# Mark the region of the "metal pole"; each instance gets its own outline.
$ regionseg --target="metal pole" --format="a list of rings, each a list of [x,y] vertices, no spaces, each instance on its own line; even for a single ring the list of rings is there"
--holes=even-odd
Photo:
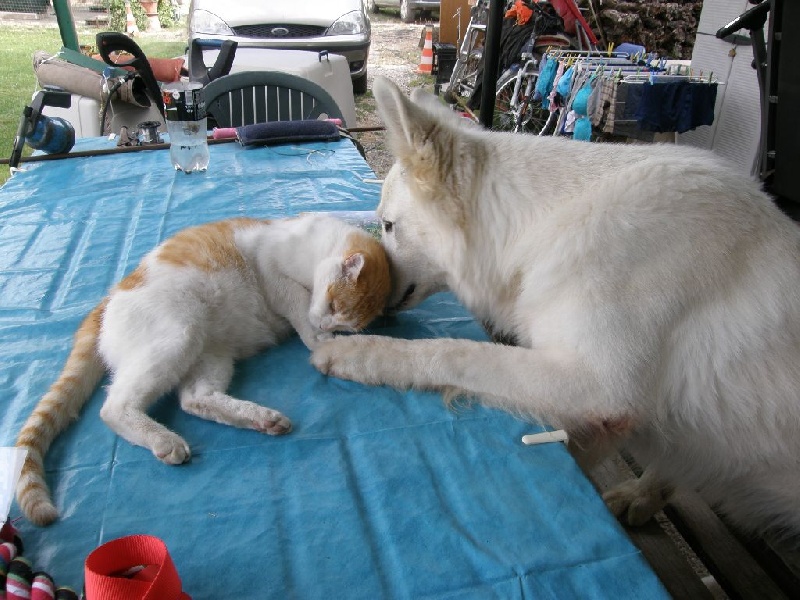
[[[77,33],[71,11],[69,0],[53,0],[53,5],[56,15],[63,46],[78,52],[80,50]]]
[[[500,56],[500,42],[503,17],[505,10],[505,0],[491,0],[489,8],[489,18],[487,26],[484,56],[484,66],[480,110],[480,123],[487,128],[492,128],[496,93],[497,72]]]

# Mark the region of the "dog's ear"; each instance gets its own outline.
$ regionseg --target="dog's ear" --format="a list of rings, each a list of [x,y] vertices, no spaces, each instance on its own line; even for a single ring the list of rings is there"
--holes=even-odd
[[[373,87],[379,113],[387,129],[387,139],[392,153],[407,169],[413,181],[427,189],[440,186],[453,170],[453,162],[459,142],[459,118],[439,102],[435,97],[420,90],[415,91],[410,99],[391,81],[383,77],[376,77]]]
[[[416,88],[411,91],[410,98],[413,103],[434,114],[439,119],[449,119],[454,125],[458,125],[462,120],[451,108],[444,104],[439,97],[421,88]]]
[[[397,159],[402,160],[415,153],[415,147],[420,137],[420,132],[429,129],[432,124],[430,117],[426,111],[410,101],[396,85],[387,78],[378,76],[373,83],[373,92],[376,99],[378,112],[387,128],[389,144]]]

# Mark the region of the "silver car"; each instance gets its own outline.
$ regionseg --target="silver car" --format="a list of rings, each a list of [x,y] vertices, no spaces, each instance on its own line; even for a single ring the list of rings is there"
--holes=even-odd
[[[424,12],[434,11],[438,13],[440,9],[440,0],[366,0],[366,3],[368,11],[374,13],[378,12],[379,8],[399,8],[401,20],[406,23],[413,23],[417,17],[419,13]]]
[[[371,40],[371,29],[369,17],[361,0],[191,0],[188,17],[189,39],[235,40],[240,47],[327,51],[345,56],[349,64],[354,93],[361,94],[367,91],[367,63]]]

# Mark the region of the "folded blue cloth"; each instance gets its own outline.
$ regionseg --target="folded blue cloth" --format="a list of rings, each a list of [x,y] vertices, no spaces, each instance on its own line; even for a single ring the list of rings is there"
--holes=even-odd
[[[614,52],[622,53],[626,53],[632,56],[636,54],[645,55],[646,49],[644,46],[626,42],[624,42],[613,48]]]
[[[263,145],[309,141],[335,141],[340,139],[340,133],[336,124],[330,121],[320,120],[299,120],[295,121],[279,121],[247,125],[236,128],[237,140],[243,145]]]

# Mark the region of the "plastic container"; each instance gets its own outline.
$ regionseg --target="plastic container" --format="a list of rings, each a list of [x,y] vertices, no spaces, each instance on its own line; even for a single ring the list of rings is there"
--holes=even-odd
[[[176,82],[163,85],[162,89],[165,108],[166,124],[170,142],[170,158],[174,168],[188,174],[197,171],[206,171],[209,163],[209,152],[207,140],[207,121],[202,86],[199,82]]]

